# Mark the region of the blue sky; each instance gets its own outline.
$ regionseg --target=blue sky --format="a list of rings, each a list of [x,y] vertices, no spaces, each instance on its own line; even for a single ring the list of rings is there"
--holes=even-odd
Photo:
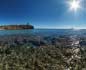
[[[74,14],[74,12],[70,11],[69,12],[69,7],[66,2],[67,1],[69,0],[0,0],[0,23],[1,25],[8,24],[24,24],[28,22],[34,26],[36,27],[34,28],[70,28],[74,27],[79,28],[85,28],[86,26],[86,15],[85,4],[86,2],[83,2],[86,0],[81,0],[84,1],[80,4],[82,4],[82,9],[76,12],[78,13]]]

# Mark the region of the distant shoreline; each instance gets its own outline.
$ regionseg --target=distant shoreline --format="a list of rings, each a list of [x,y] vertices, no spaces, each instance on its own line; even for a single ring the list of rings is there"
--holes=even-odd
[[[0,26],[0,30],[16,30],[29,29],[34,29],[34,26],[30,25],[3,25],[5,26]]]

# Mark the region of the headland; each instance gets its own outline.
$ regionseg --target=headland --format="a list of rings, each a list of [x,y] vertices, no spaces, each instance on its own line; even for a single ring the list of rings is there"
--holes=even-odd
[[[16,30],[29,29],[34,29],[34,26],[28,24],[26,25],[6,25],[0,26],[0,29],[3,30]]]

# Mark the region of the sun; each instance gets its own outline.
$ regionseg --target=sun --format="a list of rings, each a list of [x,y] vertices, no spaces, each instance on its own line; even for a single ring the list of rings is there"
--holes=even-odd
[[[81,8],[80,1],[81,0],[69,0],[68,2],[69,6],[69,10],[72,11],[76,12]]]

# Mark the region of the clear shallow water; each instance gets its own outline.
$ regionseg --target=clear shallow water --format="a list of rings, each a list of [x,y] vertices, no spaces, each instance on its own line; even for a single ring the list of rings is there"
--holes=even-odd
[[[86,30],[79,30],[65,29],[35,29],[31,30],[0,30],[0,36],[7,35],[18,35],[16,34],[21,35],[37,35],[46,36],[59,35],[86,35]]]

